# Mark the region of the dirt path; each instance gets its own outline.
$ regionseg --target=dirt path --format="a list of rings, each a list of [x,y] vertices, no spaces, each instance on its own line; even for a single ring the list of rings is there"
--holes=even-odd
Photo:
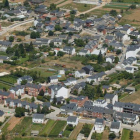
[[[72,3],[72,0],[69,0],[65,1],[65,2],[58,5],[57,7],[61,7],[67,4]]]
[[[14,116],[13,116],[8,123],[10,124],[8,128],[8,130],[11,130],[9,131],[13,130],[13,128],[24,118],[22,117],[23,118],[18,118]]]
[[[54,3],[57,4],[58,4],[64,1],[65,0],[58,0],[58,1]]]
[[[78,123],[78,124],[72,133],[71,132],[70,139],[77,139],[77,137],[81,130],[83,126],[83,123]]]

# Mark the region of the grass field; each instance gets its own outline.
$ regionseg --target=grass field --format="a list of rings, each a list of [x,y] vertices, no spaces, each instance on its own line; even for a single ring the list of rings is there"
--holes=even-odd
[[[48,120],[48,121],[44,128],[40,133],[39,135],[43,136],[47,136],[51,130],[54,125],[56,121],[52,120]]]
[[[74,9],[78,10],[79,12],[83,12],[95,7],[95,5],[87,4],[77,3],[71,2],[73,3],[67,4],[66,5],[61,7],[61,8],[73,10]]]
[[[129,140],[129,136],[130,130],[126,129],[123,129],[121,140]]]
[[[4,52],[0,51],[0,55],[7,55],[6,52]]]
[[[57,122],[51,131],[49,135],[49,137],[57,137],[61,131],[62,131],[66,124],[66,121],[57,121]]]
[[[0,82],[0,89],[7,88],[5,89],[9,89],[11,86],[5,84]]]
[[[63,133],[64,138],[65,137],[69,137],[69,136],[71,132],[72,131],[65,130]]]
[[[78,124],[73,131],[70,136],[70,139],[76,139],[84,124],[80,123],[78,123]]]
[[[94,139],[98,140],[102,140],[102,137],[103,133],[93,133],[91,138]]]
[[[0,77],[0,81],[1,80],[5,82],[7,82],[13,84],[17,82],[17,78],[9,75],[4,76]]]

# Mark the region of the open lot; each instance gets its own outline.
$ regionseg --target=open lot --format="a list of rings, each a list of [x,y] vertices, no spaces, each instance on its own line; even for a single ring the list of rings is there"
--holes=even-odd
[[[82,123],[78,123],[78,124],[73,131],[70,136],[70,139],[76,139],[84,124]]]
[[[66,121],[59,121],[61,120],[57,121],[57,122],[51,131],[49,135],[49,137],[57,137],[61,131],[62,131],[66,124]]]
[[[129,136],[130,130],[126,129],[123,129],[121,140],[129,140]]]
[[[83,12],[95,7],[95,5],[89,4],[76,3],[72,2],[72,3],[67,4],[61,7],[61,8],[73,10],[74,9],[80,11],[78,12]]]
[[[134,138],[132,139],[136,140],[140,140],[140,133],[138,132],[134,132],[133,134]]]

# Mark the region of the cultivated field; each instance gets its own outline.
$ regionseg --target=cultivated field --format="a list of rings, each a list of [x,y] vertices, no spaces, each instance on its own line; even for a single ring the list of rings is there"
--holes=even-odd
[[[78,123],[78,124],[73,131],[70,136],[70,139],[76,139],[84,124],[80,123]]]
[[[129,136],[130,130],[126,129],[123,129],[121,140],[129,140]]]

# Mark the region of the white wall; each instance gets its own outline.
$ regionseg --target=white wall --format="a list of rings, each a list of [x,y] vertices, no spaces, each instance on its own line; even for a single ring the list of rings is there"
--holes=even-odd
[[[32,118],[32,122],[35,123],[44,123],[44,119],[40,119]]]

